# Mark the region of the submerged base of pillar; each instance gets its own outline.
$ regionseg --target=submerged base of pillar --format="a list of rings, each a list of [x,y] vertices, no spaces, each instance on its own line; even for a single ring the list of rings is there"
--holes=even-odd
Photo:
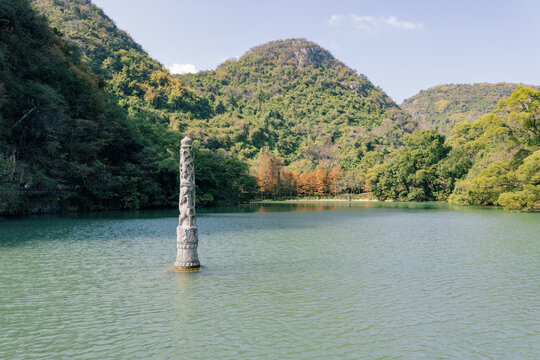
[[[177,272],[192,272],[199,271],[201,267],[200,265],[194,265],[190,266],[173,266],[172,269]]]

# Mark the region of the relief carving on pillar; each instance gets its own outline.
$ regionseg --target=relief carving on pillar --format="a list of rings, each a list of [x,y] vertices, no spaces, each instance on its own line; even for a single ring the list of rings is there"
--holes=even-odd
[[[198,237],[195,208],[195,173],[192,140],[186,136],[182,141],[180,152],[180,183],[179,206],[180,215],[179,218],[179,224],[177,228],[177,247],[178,251],[175,266],[177,270],[200,268],[197,252]]]

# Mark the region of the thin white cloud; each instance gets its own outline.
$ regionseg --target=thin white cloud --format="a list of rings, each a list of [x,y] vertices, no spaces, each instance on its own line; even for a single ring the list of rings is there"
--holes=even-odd
[[[394,16],[389,16],[386,18],[382,17],[381,20],[385,23],[392,27],[401,29],[410,30],[419,29],[423,28],[424,24],[422,23],[415,23],[407,21],[399,20]]]
[[[357,29],[374,33],[390,28],[402,30],[414,30],[423,28],[425,24],[401,20],[394,16],[383,16],[379,17],[369,16],[361,16],[354,14],[345,15],[337,14],[333,14],[327,22],[331,27],[346,26],[352,26]]]
[[[342,15],[341,15],[336,14],[332,15],[328,21],[327,21],[330,26],[336,26],[340,24],[344,19],[344,16]]]
[[[197,73],[198,71],[194,65],[192,64],[180,64],[176,63],[172,65],[167,67],[171,74],[178,74],[180,75],[188,73]]]

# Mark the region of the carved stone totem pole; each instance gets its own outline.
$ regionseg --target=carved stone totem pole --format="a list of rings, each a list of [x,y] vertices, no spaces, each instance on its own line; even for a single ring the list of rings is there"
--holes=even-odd
[[[200,268],[197,251],[198,242],[198,238],[195,209],[195,179],[193,150],[192,141],[189,137],[185,137],[181,142],[180,157],[180,184],[179,207],[180,214],[179,219],[179,224],[177,228],[177,256],[174,269],[178,271],[192,271]]]

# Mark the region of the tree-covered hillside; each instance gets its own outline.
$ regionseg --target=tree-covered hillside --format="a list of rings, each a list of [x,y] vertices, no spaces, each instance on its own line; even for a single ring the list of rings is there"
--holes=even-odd
[[[417,126],[386,94],[369,82],[365,76],[357,74],[316,44],[300,39],[278,41],[254,48],[237,61],[227,61],[216,70],[180,77],[171,75],[123,31],[119,30],[105,14],[88,0],[32,0],[33,6],[47,17],[52,26],[70,43],[75,44],[72,53],[93,72],[105,78],[108,90],[131,116],[154,127],[163,127],[191,135],[212,150],[223,149],[246,160],[258,157],[262,149],[269,149],[284,157],[287,164],[296,160],[306,159],[313,166],[321,162],[356,164],[370,151],[385,152],[400,146],[403,133],[413,131]]]
[[[389,155],[384,163],[367,171],[372,193],[380,199],[389,199],[413,201],[438,200],[448,200],[453,203],[471,205],[500,205],[510,210],[540,210],[540,91],[524,87],[518,87],[508,98],[500,101],[497,108],[490,114],[483,116],[471,123],[464,121],[456,124],[448,140],[434,130],[420,130],[407,137],[403,148]]]
[[[416,125],[383,91],[376,87],[363,75],[359,75],[316,44],[302,39],[291,39],[272,42],[253,48],[239,59],[226,61],[215,70],[181,76],[182,81],[201,94],[207,96],[214,107],[214,116],[207,120],[194,120],[179,127],[181,131],[203,140],[206,146],[213,149],[223,148],[245,159],[253,159],[259,156],[261,149],[268,149],[284,159],[285,165],[299,166],[301,160],[311,168],[322,162],[328,166],[340,163],[346,166],[359,164],[366,155],[375,152],[380,154],[400,146],[403,134],[414,130]]]
[[[57,208],[62,201],[67,207],[84,208],[135,207],[142,204],[149,206],[165,202],[163,192],[154,190],[161,186],[158,180],[147,172],[157,159],[156,151],[144,140],[128,117],[103,90],[104,83],[101,78],[91,73],[71,55],[73,48],[50,30],[44,20],[39,18],[24,0],[0,1],[0,169],[2,173],[0,177],[0,212],[16,213],[30,211],[29,206],[50,206]]]
[[[0,2],[0,213],[19,213],[56,210],[121,209],[175,205],[177,193],[178,150],[181,137],[188,134],[195,140],[198,204],[215,205],[244,201],[256,197],[256,184],[262,197],[335,195],[357,193],[378,198],[414,201],[438,200],[466,204],[501,205],[508,209],[540,210],[539,91],[510,84],[445,85],[436,87],[405,101],[403,106],[413,117],[401,110],[384,92],[316,44],[303,39],[279,40],[255,47],[239,59],[226,61],[215,70],[173,77],[89,0],[17,0]]]
[[[509,97],[520,84],[506,83],[498,83],[494,84],[484,83],[479,83],[475,84],[461,84],[439,85],[423,91],[416,95],[406,100],[399,106],[417,120],[421,129],[434,129],[448,136],[456,123],[463,121],[473,122],[483,115],[488,114],[496,108],[499,100]]]
[[[472,123],[463,122],[456,125],[449,140],[454,149],[460,149],[471,160],[472,166],[464,180],[458,182],[449,201],[460,204],[501,205],[508,209],[517,209],[540,210],[540,90],[519,86],[507,99],[501,100],[492,114],[486,115]]]
[[[91,69],[105,78],[107,90],[139,125],[144,127],[144,136],[159,143],[168,131],[189,135],[210,151],[224,153],[249,163],[253,176],[257,171],[257,163],[263,150],[271,152],[281,162],[293,170],[308,173],[321,164],[328,167],[340,164],[350,188],[354,188],[352,170],[359,167],[367,168],[382,161],[385,155],[401,146],[403,134],[412,132],[417,127],[415,122],[393,102],[386,94],[369,82],[365,76],[357,74],[316,44],[300,39],[277,41],[254,48],[237,61],[227,61],[215,70],[182,76],[170,76],[159,63],[152,59],[125,33],[118,29],[108,17],[88,0],[31,0],[35,8],[42,12],[68,43],[76,45],[72,53]],[[167,143],[161,143],[169,151]]]
[[[212,114],[212,109],[205,98],[197,96],[194,92],[182,85],[178,78],[172,77],[160,63],[150,57],[128,34],[117,28],[113,21],[105,15],[103,11],[88,0],[31,0],[35,9],[44,14],[53,28],[69,43],[75,45],[71,50],[72,56],[81,60],[93,73],[103,76],[106,80],[109,93],[118,98],[119,103],[131,116],[143,121],[167,127],[172,124],[175,129],[179,123],[183,123],[193,118],[209,118]]]
[[[118,98],[105,91],[106,81],[102,76],[90,72],[77,53],[77,47],[58,36],[30,6],[26,0],[0,1],[0,214],[12,214],[60,210],[123,209],[172,205],[176,203],[177,191],[178,151],[181,133],[168,131],[158,124],[151,124],[131,115],[118,104]],[[251,196],[255,180],[247,174],[247,166],[231,157],[197,148],[200,201],[215,204],[224,201],[239,201]]]

